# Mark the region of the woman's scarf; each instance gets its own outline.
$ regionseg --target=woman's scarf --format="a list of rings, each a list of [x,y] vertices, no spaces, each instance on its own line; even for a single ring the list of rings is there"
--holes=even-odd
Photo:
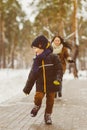
[[[53,49],[53,53],[56,54],[60,54],[62,51],[63,45],[61,43],[59,46],[55,45],[54,41],[52,44]]]

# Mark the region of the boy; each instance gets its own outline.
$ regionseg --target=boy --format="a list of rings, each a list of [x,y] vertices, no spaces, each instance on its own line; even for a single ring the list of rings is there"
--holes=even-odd
[[[28,79],[25,86],[23,90],[25,94],[29,94],[35,82],[36,82],[36,95],[35,93],[34,101],[35,105],[31,111],[31,116],[34,117],[36,116],[41,106],[42,102],[42,100],[45,94],[46,94],[46,106],[45,110],[44,119],[46,124],[52,124],[51,116],[54,102],[55,92],[57,92],[58,91],[60,86],[61,86],[62,78],[63,73],[61,64],[58,58],[58,56],[52,53],[53,50],[50,44],[47,39],[44,35],[40,35],[33,41],[31,46],[32,46],[36,54],[36,58],[35,56],[34,61],[30,72],[29,75]]]

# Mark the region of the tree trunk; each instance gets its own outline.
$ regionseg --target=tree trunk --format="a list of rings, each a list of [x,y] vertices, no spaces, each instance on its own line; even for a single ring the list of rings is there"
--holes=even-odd
[[[3,12],[3,9],[2,4],[1,2],[0,9],[0,35],[1,33],[0,38],[0,66],[1,68],[5,68],[6,66],[6,61],[5,48],[5,41],[4,43],[5,40],[4,27]]]
[[[73,17],[73,21],[72,30],[74,33],[73,40],[72,38],[73,42],[72,45],[73,43],[72,47],[73,45],[72,56],[72,57],[75,62],[75,63],[69,66],[70,69],[73,68],[73,71],[74,77],[78,77],[78,72],[76,62],[78,55],[79,50],[78,49],[79,42],[78,39],[78,32],[77,19],[77,0],[73,0],[74,8]]]

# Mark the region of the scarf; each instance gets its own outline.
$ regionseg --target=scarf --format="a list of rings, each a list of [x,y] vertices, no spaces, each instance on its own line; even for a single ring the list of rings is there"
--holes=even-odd
[[[45,52],[40,53],[42,54],[36,55],[36,57],[32,60],[34,60],[33,67],[33,72],[36,73],[37,73],[39,69],[39,65],[40,61],[44,60],[51,52],[52,54],[53,49],[50,47],[52,46],[48,47],[48,48],[43,51]]]
[[[58,46],[54,44],[54,41],[52,44],[53,49],[53,53],[56,54],[60,54],[62,51],[63,45],[61,44]]]

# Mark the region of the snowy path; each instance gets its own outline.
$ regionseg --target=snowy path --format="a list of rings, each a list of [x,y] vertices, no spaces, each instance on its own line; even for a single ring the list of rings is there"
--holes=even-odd
[[[30,112],[33,107],[34,103],[33,102],[34,94],[30,93],[29,96],[24,96],[20,97],[20,94],[18,97],[18,95],[13,98],[7,102],[1,103],[0,106],[0,130],[40,130],[38,129],[45,130],[54,130],[52,129],[59,130],[87,130],[87,80],[83,79],[79,80],[80,79],[67,79],[69,80],[64,80],[63,85],[64,85],[63,90],[63,95],[62,99],[56,98],[52,115],[52,119],[53,125],[45,125],[44,120],[44,113],[46,104],[46,98],[43,99],[43,102],[40,110],[37,115],[37,116],[32,118],[30,115]],[[69,76],[65,77],[68,78],[68,77]]]

